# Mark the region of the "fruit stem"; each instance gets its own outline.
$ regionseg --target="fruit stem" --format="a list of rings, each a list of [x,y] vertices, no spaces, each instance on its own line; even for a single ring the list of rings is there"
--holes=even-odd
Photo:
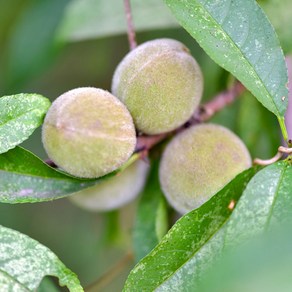
[[[130,0],[124,0],[124,5],[127,22],[127,26],[128,30],[127,31],[129,43],[130,49],[131,50],[135,49],[137,47],[136,36],[133,21],[131,9]]]

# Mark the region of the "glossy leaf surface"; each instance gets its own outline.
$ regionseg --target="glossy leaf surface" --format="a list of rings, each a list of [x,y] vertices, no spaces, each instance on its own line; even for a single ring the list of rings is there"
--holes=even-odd
[[[0,155],[0,202],[5,203],[20,203],[49,201],[63,197],[87,187],[94,185],[98,181],[90,180],[84,180],[68,176],[50,167],[30,152],[17,146],[16,148]]]
[[[124,291],[141,291],[145,290],[150,291],[157,289],[157,291],[176,291],[181,285],[181,271],[184,267],[194,279],[194,274],[198,274],[204,269],[208,262],[217,256],[218,248],[221,248],[222,238],[216,234],[226,222],[231,214],[233,205],[237,202],[251,177],[255,174],[256,170],[252,168],[239,175],[206,203],[199,208],[187,214],[180,219],[176,223],[159,244],[159,245],[137,264],[130,274],[125,284]],[[192,268],[190,268],[189,262],[192,262]],[[207,245],[210,241],[211,245]],[[169,290],[171,286],[173,290]]]
[[[243,0],[237,1],[223,0],[219,1],[213,0],[185,0],[181,1],[171,0],[164,0],[178,21],[197,41],[211,58],[226,70],[230,72],[246,86],[262,104],[278,117],[284,117],[287,106],[287,97],[288,93],[287,86],[288,76],[283,53],[280,46],[278,39],[269,21],[257,3],[253,0]]]

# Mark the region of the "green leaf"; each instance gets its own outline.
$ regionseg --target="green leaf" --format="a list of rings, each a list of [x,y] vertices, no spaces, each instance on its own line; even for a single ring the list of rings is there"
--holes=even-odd
[[[47,111],[50,106],[50,101],[46,98],[40,95],[36,94],[19,94],[0,98],[0,153],[3,153],[13,148],[17,145],[21,143],[29,137],[34,131],[38,127],[42,124],[45,115]]]
[[[279,118],[284,117],[288,101],[287,80],[288,82],[287,71],[283,53],[276,35],[270,23],[263,12],[254,0],[245,0],[237,1],[223,0],[219,1],[215,0],[185,0],[181,1],[173,0],[165,0],[172,12],[180,23],[197,41],[211,58],[226,70],[230,72],[244,84],[255,96],[261,103]]]
[[[159,161],[153,161],[152,169],[150,174],[145,188],[143,192],[142,197],[137,210],[133,234],[133,242],[135,258],[137,262],[142,258],[148,254],[158,243],[160,239],[157,235],[161,236],[165,229],[165,225],[167,225],[167,214],[163,211],[165,211],[164,207],[161,202],[163,195],[161,191],[158,176]]]
[[[291,55],[286,57],[286,62],[288,70],[288,74],[289,82],[288,87],[289,85],[289,91],[288,106],[285,117],[285,121],[287,129],[289,139],[291,139],[292,141],[292,57]]]
[[[49,275],[58,277],[61,286],[67,286],[70,291],[74,292],[83,291],[83,290],[76,275],[71,271],[60,261],[56,255],[52,253],[49,249],[31,238],[16,231],[0,226],[0,288],[8,287],[1,291],[34,291],[39,285],[44,276]],[[12,287],[18,290],[11,290]]]
[[[89,0],[85,1],[81,0],[73,0],[69,5],[62,23],[59,30],[59,39],[67,41],[76,41],[125,33],[127,30],[126,17],[124,12],[123,1],[117,0]],[[132,0],[131,4],[133,15],[136,32],[137,31],[161,28],[168,28],[178,25],[165,6],[162,1],[152,0],[143,1],[139,0]]]
[[[22,203],[31,202],[29,203],[48,201],[61,198],[85,188],[93,185],[100,180],[85,180],[72,177],[62,173],[50,167],[30,152],[20,147],[17,147],[1,155],[0,156],[0,202],[5,203]]]
[[[160,198],[160,199],[156,214],[156,224],[155,228],[156,234],[158,241],[161,241],[163,237],[167,232],[169,228],[168,217],[168,207],[165,199],[162,195]]]
[[[153,251],[138,263],[131,272],[125,284],[124,291],[179,291],[175,289],[185,287],[181,285],[182,278],[180,274],[183,268],[188,271],[189,277],[194,278],[194,274],[200,273],[204,269],[208,262],[212,261],[218,254],[218,249],[222,248],[222,238],[221,234],[217,232],[226,222],[232,212],[230,205],[238,201],[249,180],[250,180],[257,170],[256,168],[252,168],[240,174],[207,202],[199,208],[190,212],[181,218],[172,228],[162,240],[159,245],[155,247]]]
[[[292,203],[291,195],[292,185],[292,165],[284,161],[282,161],[276,164],[271,165],[257,173],[249,182],[240,199],[234,211],[231,215],[227,222],[215,235],[211,240],[204,245],[194,258],[190,259],[188,263],[179,268],[180,269],[155,291],[167,291],[171,286],[174,292],[176,287],[180,292],[179,287],[183,287],[183,291],[202,291],[197,287],[205,273],[217,260],[220,256],[231,248],[238,247],[247,241],[253,238],[269,231],[273,231],[277,228],[291,223],[292,213],[291,215]]]
[[[249,238],[259,233],[265,232],[276,225],[280,225],[289,221],[292,216],[291,212],[292,208],[292,165],[285,161],[281,161],[271,165],[258,172],[249,183],[243,195],[231,217],[228,223],[226,231],[225,242],[226,245],[233,245],[242,242],[245,238]]]

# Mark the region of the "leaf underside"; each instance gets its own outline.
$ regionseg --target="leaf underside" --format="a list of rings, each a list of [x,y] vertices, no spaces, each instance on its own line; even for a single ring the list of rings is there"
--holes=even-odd
[[[0,283],[1,291],[35,291],[39,285],[43,277],[47,275],[58,276],[61,286],[67,286],[70,291],[80,292],[83,291],[78,279],[74,273],[64,266],[64,264],[47,248],[31,238],[16,231],[0,226]]]
[[[16,148],[0,155],[0,202],[5,203],[29,203],[48,201],[64,197],[88,187],[89,187],[110,176],[112,174],[96,180],[85,180],[72,177],[65,174],[50,167],[30,152],[20,147],[16,147]]]
[[[16,95],[0,97],[0,154],[6,152],[10,149],[21,143],[29,137],[34,131],[38,127],[42,124],[45,115],[47,111],[50,106],[50,101],[46,98],[40,95],[36,94],[18,94]]]

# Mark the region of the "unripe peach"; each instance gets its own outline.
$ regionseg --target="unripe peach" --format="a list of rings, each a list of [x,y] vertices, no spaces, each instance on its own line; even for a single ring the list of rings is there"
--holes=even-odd
[[[113,177],[104,180],[94,186],[87,189],[81,191],[72,196],[68,197],[71,201],[73,203],[80,207],[89,211],[108,211],[114,209],[119,208],[136,198],[143,188],[145,183],[148,171],[148,165],[143,161],[139,160],[124,170]]]
[[[228,129],[219,125],[209,124],[201,124],[203,125],[194,126],[186,130],[174,137],[172,141],[167,146],[162,157],[159,173],[162,189],[169,203],[180,213],[185,213],[199,207],[208,200],[229,182],[238,174],[251,166],[251,158],[246,147],[240,139]]]
[[[135,130],[131,115],[123,104],[110,93],[101,89],[87,87],[70,90],[59,97],[54,101],[45,118],[43,126],[42,137],[44,147],[51,160],[62,169],[74,176],[89,178],[93,178],[102,176],[115,170],[128,160],[134,150],[136,142],[136,137]]]
[[[175,40],[169,39],[158,39],[146,42],[127,54],[115,71],[112,84],[112,92],[116,96],[127,106],[133,118],[137,129],[146,134],[157,134],[173,130],[185,123],[191,116],[197,107],[201,99],[203,86],[203,77],[199,66],[196,61],[190,54],[188,49],[181,43]]]

